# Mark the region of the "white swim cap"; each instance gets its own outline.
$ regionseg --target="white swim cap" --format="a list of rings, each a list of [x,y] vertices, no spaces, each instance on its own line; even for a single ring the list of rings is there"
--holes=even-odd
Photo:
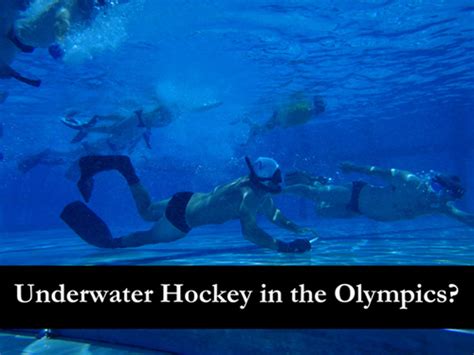
[[[268,192],[275,193],[281,192],[282,175],[280,170],[279,165],[274,159],[263,157],[259,158],[252,164],[247,156],[245,159],[247,164],[250,171],[250,179],[254,184],[256,186],[263,189]]]
[[[255,173],[258,178],[265,179],[270,179],[274,176],[275,172],[279,169],[279,165],[274,159],[266,157],[260,157],[254,162],[253,166]]]

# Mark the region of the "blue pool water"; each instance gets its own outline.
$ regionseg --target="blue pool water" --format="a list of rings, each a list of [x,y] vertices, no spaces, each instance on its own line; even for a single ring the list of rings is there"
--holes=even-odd
[[[308,254],[286,255],[257,247],[243,238],[237,221],[194,229],[187,237],[173,243],[118,250],[102,250],[83,243],[58,217],[66,203],[81,199],[75,183],[79,177],[74,162],[96,144],[101,147],[94,153],[107,154],[123,143],[122,153],[130,156],[144,185],[155,199],[167,198],[177,191],[211,191],[218,185],[248,174],[243,157],[271,156],[278,161],[283,172],[298,170],[332,177],[335,184],[362,179],[374,184],[384,184],[382,180],[361,175],[343,175],[338,167],[341,161],[403,169],[421,176],[433,170],[459,176],[467,192],[455,205],[458,209],[474,213],[474,5],[468,0],[366,0],[357,2],[342,0],[204,0],[132,0],[118,5],[111,0],[106,10],[99,10],[89,22],[75,24],[60,43],[66,55],[58,61],[50,57],[46,48],[38,48],[32,53],[18,53],[9,58],[8,17],[4,8],[14,1],[0,4],[0,70],[5,62],[26,77],[43,80],[38,89],[0,75],[0,265],[463,265],[474,266],[474,228],[441,214],[390,222],[375,222],[366,218],[332,219],[315,215],[313,201],[289,195],[275,196],[275,204],[293,221],[316,230],[320,236]],[[216,334],[209,331],[203,340],[191,330],[187,333],[152,334],[162,340],[154,343],[130,330],[121,344],[158,349],[165,343],[167,351],[203,353],[224,353],[223,340],[229,341],[228,353],[311,353],[318,346],[322,353],[473,353],[473,334],[442,331],[381,331],[372,336],[349,331],[288,331],[284,336],[292,341],[282,342],[279,334],[268,331]],[[60,118],[75,110],[79,119],[88,119],[96,115],[133,115],[137,109],[151,110],[159,102],[172,112],[172,121],[152,130],[148,144],[134,125],[122,130],[107,142],[98,134],[91,134],[81,143],[70,143],[77,132],[62,124]],[[97,176],[90,206],[109,224],[114,236],[151,227],[138,216],[127,186],[117,173],[105,173]],[[264,126],[277,110],[301,95],[322,97],[327,110],[302,125],[274,127],[249,140],[251,123]],[[49,348],[50,353],[117,353],[115,349],[99,349],[96,343],[67,344],[12,337],[10,333],[0,335],[0,353],[37,352]],[[77,332],[63,336],[117,343],[120,331]],[[262,220],[258,223],[272,235],[288,242],[295,236]],[[29,10],[20,16],[32,16],[53,0],[35,0]],[[40,153],[46,160],[28,170],[23,167]],[[181,335],[189,347],[179,350]],[[256,346],[243,347],[246,340]],[[365,344],[375,344],[372,350]]]

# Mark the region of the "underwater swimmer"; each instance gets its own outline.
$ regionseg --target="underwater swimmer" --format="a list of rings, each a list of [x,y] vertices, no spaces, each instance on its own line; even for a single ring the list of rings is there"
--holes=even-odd
[[[76,118],[77,112],[71,112],[61,118],[62,123],[69,127],[79,131],[77,135],[72,139],[71,143],[77,143],[81,141],[91,133],[108,135],[110,144],[115,145],[114,141],[121,140],[125,140],[129,137],[134,137],[141,134],[148,148],[151,149],[151,130],[154,128],[165,127],[172,123],[175,117],[172,111],[167,107],[163,105],[157,105],[150,111],[136,110],[133,114],[126,116],[117,114],[107,115],[94,115],[90,120],[80,120]]]
[[[137,232],[123,237],[113,238],[108,228],[102,220],[82,202],[76,201],[66,206],[60,217],[85,241],[95,246],[105,248],[116,248],[137,247],[143,245],[175,241],[184,237],[195,227],[212,224],[221,224],[231,220],[240,220],[243,235],[248,240],[262,247],[272,249],[280,252],[297,253],[311,250],[311,241],[301,238],[288,242],[273,238],[257,225],[257,215],[261,213],[278,226],[300,235],[315,235],[312,230],[298,226],[286,218],[274,205],[272,195],[280,193],[282,180],[280,167],[272,158],[259,158],[253,164],[246,158],[250,174],[229,183],[216,187],[212,192],[204,193],[180,192],[165,200],[153,202],[137,176],[129,158],[125,156],[88,156],[80,159],[81,175],[78,187],[85,200],[89,201],[92,192],[94,175],[107,170],[117,170],[126,179],[136,204],[138,212],[145,221],[155,222],[154,226],[148,231]]]
[[[123,3],[128,1],[90,0],[51,0],[45,3],[41,9],[18,21],[15,26],[14,33],[18,41],[29,47],[47,48],[51,56],[55,59],[60,59],[65,55],[61,45],[73,27],[88,25],[94,19],[98,12],[110,5],[111,6],[117,3]]]
[[[349,162],[343,162],[340,167],[344,173],[359,173],[384,179],[388,184],[384,186],[375,186],[362,181],[355,181],[350,184],[342,185],[333,185],[328,181],[323,181],[303,172],[298,172],[286,175],[285,179],[287,186],[284,192],[308,198],[316,202],[316,212],[324,217],[343,218],[361,216],[380,221],[389,221],[409,219],[428,214],[444,214],[470,226],[474,228],[474,215],[457,209],[452,205],[454,201],[463,197],[465,191],[458,177],[438,173],[428,177],[422,178],[410,172],[396,169],[385,169],[373,166],[359,166]]]
[[[171,110],[162,105],[158,105],[149,111],[138,110],[129,116],[115,115],[95,115],[90,119],[77,119],[78,112],[70,112],[61,118],[61,122],[70,128],[79,131],[73,139],[72,143],[81,142],[80,144],[74,145],[74,149],[63,151],[49,148],[34,154],[27,155],[18,161],[17,167],[20,172],[26,173],[39,165],[56,166],[69,165],[65,176],[70,179],[76,179],[79,172],[78,161],[81,156],[87,155],[132,154],[143,140],[148,149],[151,149],[151,133],[153,128],[166,126],[173,122],[175,116]],[[90,132],[100,136],[95,139],[90,138],[84,139]]]
[[[322,97],[317,95],[310,98],[298,94],[293,96],[289,104],[283,105],[279,109],[275,110],[271,118],[267,122],[262,125],[260,125],[250,122],[247,118],[243,121],[250,125],[250,131],[248,136],[247,145],[259,135],[267,133],[276,128],[287,128],[304,124],[308,122],[324,112],[326,108],[326,105]]]

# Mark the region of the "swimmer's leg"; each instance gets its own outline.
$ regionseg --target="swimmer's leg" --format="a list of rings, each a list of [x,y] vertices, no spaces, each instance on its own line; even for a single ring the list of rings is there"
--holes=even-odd
[[[122,247],[136,247],[148,244],[153,244],[171,242],[175,241],[182,238],[187,234],[179,230],[175,227],[164,217],[163,217],[148,231],[137,232],[120,238],[120,243]]]
[[[46,149],[41,152],[25,157],[27,158],[21,159],[18,163],[18,169],[24,174],[26,173],[38,165],[42,164],[47,165],[61,165],[65,163],[64,154],[56,151],[53,151],[49,149]]]
[[[78,236],[89,244],[101,248],[117,248],[136,247],[144,245],[166,242],[172,242],[185,236],[187,234],[175,228],[166,218],[160,219],[150,230],[146,231],[136,232],[123,237],[113,238],[111,233],[105,222],[83,203],[78,200],[66,206],[61,214],[61,218]]]
[[[138,211],[140,215],[144,220],[149,221],[157,221],[162,218],[165,212],[169,199],[153,203],[148,192],[143,185],[139,182],[140,183],[129,185],[129,186]]]
[[[81,172],[81,176],[77,184],[78,188],[87,203],[90,199],[93,188],[93,177],[100,172],[110,170],[116,170],[123,175],[129,185],[133,185],[139,183],[139,179],[128,156],[119,155],[103,156],[92,155],[83,157],[82,157],[79,162]]]

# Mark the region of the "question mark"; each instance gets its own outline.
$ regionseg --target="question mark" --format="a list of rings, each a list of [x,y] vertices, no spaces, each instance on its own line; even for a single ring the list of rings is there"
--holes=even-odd
[[[453,288],[454,290],[450,292],[451,298],[449,301],[451,303],[455,302],[453,298],[459,293],[459,291],[458,287],[454,284],[449,284],[449,288]]]

